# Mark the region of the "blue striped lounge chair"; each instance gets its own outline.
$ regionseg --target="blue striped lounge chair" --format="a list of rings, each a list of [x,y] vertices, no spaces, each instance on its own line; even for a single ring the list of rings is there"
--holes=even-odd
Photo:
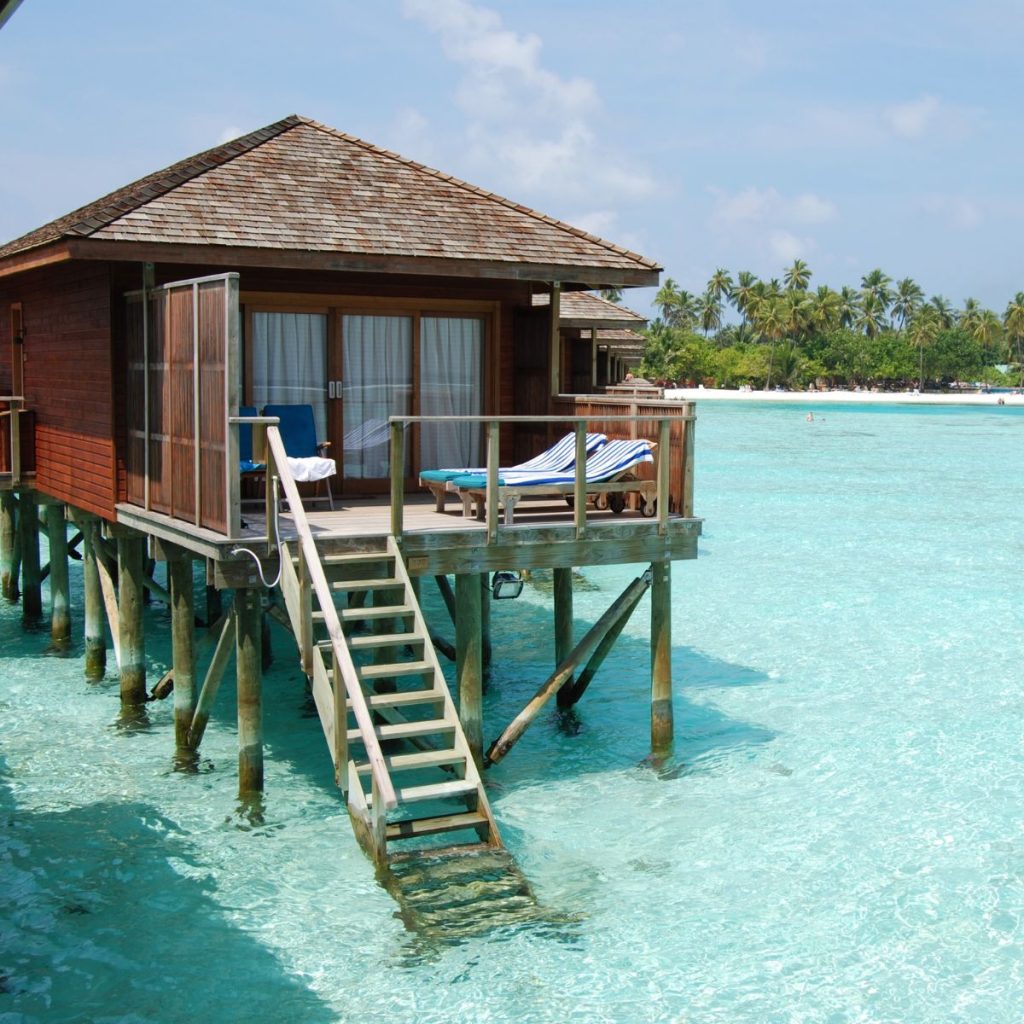
[[[563,473],[572,469],[575,464],[576,441],[574,433],[568,433],[552,446],[533,458],[515,466],[499,470],[499,474],[513,472]],[[460,490],[451,486],[455,479],[465,476],[486,476],[486,468],[473,468],[452,468],[422,471],[419,476],[420,486],[430,490],[435,498],[437,512],[443,511],[447,493],[453,493],[462,498],[464,516],[471,515],[471,498],[461,494]],[[588,458],[608,442],[604,433],[587,433],[586,438],[586,449]]]
[[[656,481],[633,479],[633,471],[642,463],[654,463],[653,452],[657,445],[645,439],[609,441],[589,456],[585,466],[586,489],[589,496],[606,495],[614,512],[621,512],[625,506],[624,495],[631,492],[639,493],[643,499],[642,510],[644,515],[653,516]],[[575,471],[571,470],[558,472],[528,471],[517,469],[500,470],[498,476],[498,497],[504,508],[505,526],[513,525],[515,506],[521,498],[552,495],[573,496],[575,489]],[[467,496],[477,504],[478,516],[482,515],[486,494],[486,474],[467,474],[453,479],[448,485],[462,496]]]

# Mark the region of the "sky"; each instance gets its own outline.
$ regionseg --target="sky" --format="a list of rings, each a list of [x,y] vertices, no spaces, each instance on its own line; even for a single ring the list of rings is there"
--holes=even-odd
[[[811,265],[813,285],[853,285],[876,266],[895,279],[907,276],[958,305],[969,295],[1000,312],[1024,283],[1020,241],[1024,220],[1023,2],[1003,0],[838,3],[659,0],[296,0],[180,0],[172,6],[105,0],[24,0],[0,32],[0,241],[9,240],[154,170],[293,113],[308,116],[536,208],[657,260],[681,287],[699,293],[717,267],[779,278],[796,257]],[[651,315],[654,289],[627,290],[624,304]]]

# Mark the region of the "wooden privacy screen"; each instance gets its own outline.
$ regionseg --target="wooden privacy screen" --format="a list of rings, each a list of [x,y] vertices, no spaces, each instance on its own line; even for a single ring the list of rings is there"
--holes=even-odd
[[[150,290],[144,303],[142,291],[126,296],[127,376],[127,501],[231,537],[237,534],[239,525],[237,433],[228,424],[229,417],[237,416],[239,367],[238,322],[238,275],[233,273],[167,284]]]
[[[605,433],[609,438],[645,438],[657,442],[659,438],[659,419],[670,418],[670,476],[669,481],[670,511],[690,518],[693,514],[693,469],[694,407],[692,403],[680,403],[654,399],[609,397],[593,395],[562,396],[553,399],[553,412],[562,415],[584,416],[588,418],[588,430]],[[654,479],[654,467],[645,463],[638,468],[637,475],[641,478]],[[620,417],[648,416],[652,419],[623,422]]]

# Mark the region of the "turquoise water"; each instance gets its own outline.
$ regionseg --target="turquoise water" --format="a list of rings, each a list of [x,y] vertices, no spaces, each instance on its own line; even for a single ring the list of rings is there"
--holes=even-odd
[[[545,714],[488,780],[502,832],[546,908],[581,919],[565,928],[523,927],[447,947],[426,948],[405,930],[353,839],[283,634],[266,684],[267,792],[264,822],[256,825],[235,804],[233,693],[225,686],[195,775],[173,771],[170,702],[150,706],[148,730],[118,727],[116,679],[89,685],[81,679],[81,653],[48,655],[46,632],[23,634],[17,607],[0,609],[3,660],[0,783],[0,1021],[251,1022],[743,1022],[1020,1022],[1024,1000],[1024,863],[1021,653],[1024,478],[1019,410],[820,408],[808,424],[805,408],[717,404],[699,407],[696,504],[706,520],[699,561],[674,566],[674,658],[677,758],[657,768],[645,762],[648,738],[646,600],[583,701],[574,729]],[[502,652],[487,699],[488,739],[511,718],[550,668],[549,614],[542,580],[517,601],[494,605],[495,642]],[[593,622],[634,573],[621,569],[587,569],[577,589],[578,628]],[[167,613],[155,604],[147,621],[154,679],[168,658]],[[443,609],[431,602],[428,615],[443,627]]]

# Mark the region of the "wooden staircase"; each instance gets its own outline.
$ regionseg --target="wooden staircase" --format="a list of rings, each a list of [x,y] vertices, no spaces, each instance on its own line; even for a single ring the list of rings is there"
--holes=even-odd
[[[430,638],[415,591],[394,537],[386,537],[382,549],[358,552],[330,550],[329,541],[303,543],[300,528],[300,541],[282,546],[282,592],[335,767],[337,781],[345,793],[356,836],[369,854],[378,864],[386,863],[392,843],[437,836],[461,839],[473,847],[502,845],[483,786]]]

